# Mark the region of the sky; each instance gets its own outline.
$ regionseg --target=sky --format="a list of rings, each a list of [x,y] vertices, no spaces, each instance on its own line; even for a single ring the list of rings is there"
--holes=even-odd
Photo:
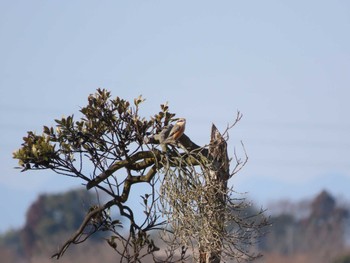
[[[141,112],[146,118],[157,112],[161,103],[168,102],[172,112],[187,119],[186,134],[198,144],[204,145],[209,142],[212,122],[222,131],[234,121],[238,110],[243,114],[242,120],[230,132],[229,155],[233,156],[234,148],[243,157],[240,141],[244,143],[249,159],[247,166],[232,178],[231,183],[239,193],[243,193],[256,204],[268,207],[269,202],[281,199],[299,200],[312,197],[324,188],[334,195],[350,199],[350,138],[350,102],[350,2],[342,0],[278,1],[237,1],[233,0],[211,1],[91,1],[87,0],[65,1],[40,1],[0,0],[0,199],[1,218],[0,233],[23,225],[28,207],[41,193],[54,193],[79,187],[82,182],[45,171],[20,173],[15,167],[17,163],[12,157],[12,152],[20,147],[23,138],[29,130],[41,133],[43,125],[54,125],[54,119],[78,113],[80,108],[86,105],[88,96],[100,87],[111,91],[112,95],[131,100],[141,94],[146,99]]]

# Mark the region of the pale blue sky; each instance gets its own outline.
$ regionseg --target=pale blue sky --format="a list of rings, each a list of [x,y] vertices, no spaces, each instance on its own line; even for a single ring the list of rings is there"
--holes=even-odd
[[[141,94],[147,99],[143,111],[144,116],[152,116],[162,102],[168,101],[172,111],[187,119],[187,135],[200,144],[208,143],[212,121],[222,130],[234,119],[237,109],[244,114],[242,121],[231,133],[230,152],[243,139],[250,159],[247,167],[231,181],[239,192],[247,192],[256,203],[266,205],[269,201],[281,198],[297,199],[310,197],[325,187],[336,195],[342,195],[350,199],[350,138],[350,103],[350,3],[346,1],[183,1],[8,1],[0,0],[0,176],[0,209],[7,212],[1,215],[0,233],[8,228],[22,226],[27,207],[39,193],[60,191],[78,186],[79,181],[45,172],[23,173],[13,169],[17,162],[11,158],[13,150],[19,147],[27,130],[41,131],[42,125],[52,125],[55,118],[79,112],[79,106],[84,106],[88,95],[100,87],[111,90],[113,95],[131,99]]]

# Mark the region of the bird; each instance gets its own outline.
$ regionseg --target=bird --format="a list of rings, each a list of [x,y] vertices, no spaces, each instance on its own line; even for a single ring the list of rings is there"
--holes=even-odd
[[[168,136],[163,142],[164,143],[168,143],[177,141],[183,134],[185,130],[186,120],[185,118],[179,118],[176,123],[172,128]]]

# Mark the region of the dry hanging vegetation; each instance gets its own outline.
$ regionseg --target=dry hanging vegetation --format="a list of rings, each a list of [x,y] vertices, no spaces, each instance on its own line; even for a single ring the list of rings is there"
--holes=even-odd
[[[235,198],[233,189],[228,187],[228,180],[246,164],[247,155],[242,160],[234,153],[233,168],[230,172],[230,160],[227,153],[228,132],[242,117],[239,112],[234,123],[222,135],[213,124],[209,144],[201,147],[196,144],[184,133],[177,141],[167,139],[176,119],[174,114],[170,113],[167,104],[161,105],[161,111],[148,120],[139,115],[139,107],[144,100],[140,97],[135,99],[133,105],[118,97],[112,100],[110,92],[98,88],[96,93],[88,97],[88,105],[80,110],[81,116],[76,122],[73,115],[56,121],[56,127],[45,127],[41,136],[31,132],[25,137],[21,148],[14,153],[14,158],[18,159],[23,170],[51,170],[59,174],[78,178],[84,181],[87,189],[96,189],[96,194],[109,197],[107,201],[92,205],[80,227],[53,257],[60,258],[71,244],[77,244],[83,242],[96,232],[105,231],[109,233],[108,243],[118,254],[121,262],[140,262],[144,260],[151,260],[155,262],[219,262],[251,260],[259,256],[252,249],[252,245],[261,234],[264,227],[268,224],[261,211],[255,214],[249,213],[248,205],[245,200]],[[142,213],[126,201],[139,196],[143,207]],[[133,186],[143,184],[145,193],[133,192]]]

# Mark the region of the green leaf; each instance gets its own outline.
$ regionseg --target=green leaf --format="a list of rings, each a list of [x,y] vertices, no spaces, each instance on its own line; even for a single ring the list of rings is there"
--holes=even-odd
[[[51,133],[50,130],[47,126],[43,126],[44,133],[48,135],[52,134]]]

